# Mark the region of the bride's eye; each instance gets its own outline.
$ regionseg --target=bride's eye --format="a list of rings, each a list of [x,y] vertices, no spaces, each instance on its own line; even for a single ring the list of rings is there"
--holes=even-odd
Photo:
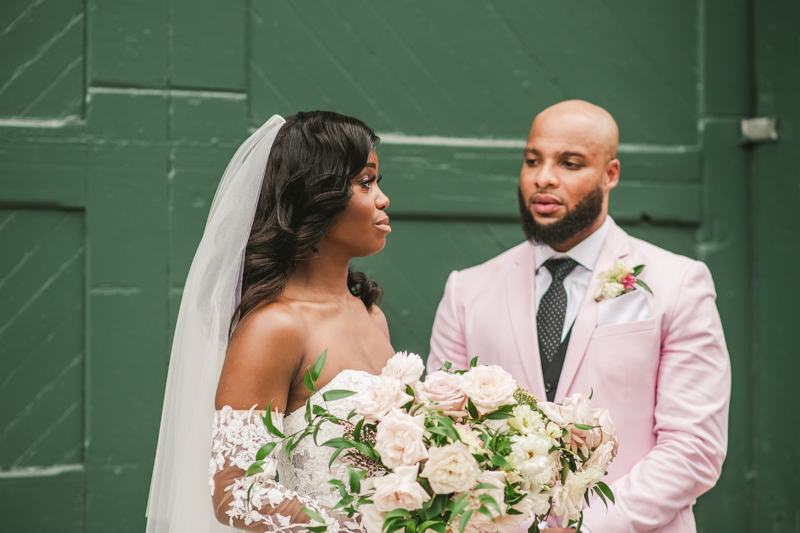
[[[370,191],[373,183],[380,180],[380,178],[371,177],[366,177],[359,181],[360,185],[368,191]]]

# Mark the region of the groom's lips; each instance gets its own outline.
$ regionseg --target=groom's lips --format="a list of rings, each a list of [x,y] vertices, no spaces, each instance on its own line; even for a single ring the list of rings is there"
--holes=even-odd
[[[554,196],[545,194],[535,194],[532,198],[531,202],[535,212],[541,214],[549,214],[554,212],[562,206],[561,200]]]

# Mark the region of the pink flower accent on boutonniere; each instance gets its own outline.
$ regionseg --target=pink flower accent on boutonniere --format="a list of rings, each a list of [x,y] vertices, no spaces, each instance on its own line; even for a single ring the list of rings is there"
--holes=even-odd
[[[632,291],[636,289],[636,285],[638,285],[652,294],[652,292],[645,282],[638,278],[646,265],[640,265],[632,267],[625,262],[619,259],[615,259],[612,267],[599,273],[598,278],[602,283],[595,295],[595,300],[599,302],[608,299],[612,299]]]

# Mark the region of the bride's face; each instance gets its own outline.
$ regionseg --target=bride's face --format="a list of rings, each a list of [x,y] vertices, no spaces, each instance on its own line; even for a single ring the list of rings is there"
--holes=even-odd
[[[389,204],[389,199],[379,188],[379,164],[376,152],[372,151],[365,167],[352,181],[353,194],[345,210],[337,215],[324,240],[333,245],[340,248],[352,257],[365,257],[381,251],[385,245],[387,236],[391,229],[388,224],[389,218],[384,211]]]

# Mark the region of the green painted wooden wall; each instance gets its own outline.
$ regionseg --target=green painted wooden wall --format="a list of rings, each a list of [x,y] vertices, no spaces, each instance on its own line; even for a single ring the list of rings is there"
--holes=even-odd
[[[85,0],[5,0],[0,7],[0,514],[7,531],[142,532],[172,331],[184,281],[219,177],[239,142],[272,114],[326,108],[362,118],[384,137],[378,153],[394,229],[384,253],[359,261],[388,291],[384,305],[396,348],[426,353],[432,318],[449,271],[478,263],[522,241],[515,196],[523,143],[531,120],[542,108],[566,98],[583,98],[608,108],[621,128],[622,182],[612,197],[611,213],[629,232],[674,251],[706,261],[714,274],[734,375],[729,454],[720,484],[697,503],[696,514],[701,532],[800,531],[799,473],[789,453],[799,449],[790,409],[797,364],[796,285],[786,280],[798,261],[798,133],[800,129],[798,6],[787,0],[563,0],[493,1]],[[746,146],[740,141],[739,120],[757,113],[779,116],[782,140],[772,145]]]

